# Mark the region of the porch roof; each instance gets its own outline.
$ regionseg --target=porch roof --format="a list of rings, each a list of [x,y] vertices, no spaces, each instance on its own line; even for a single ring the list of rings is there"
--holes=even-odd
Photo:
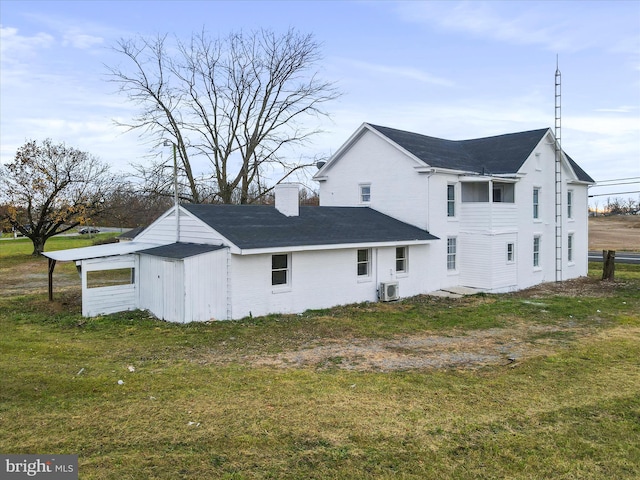
[[[55,251],[47,252],[43,252],[43,255],[55,261],[75,261],[127,254],[159,246],[157,244],[132,241],[131,242],[115,243]]]

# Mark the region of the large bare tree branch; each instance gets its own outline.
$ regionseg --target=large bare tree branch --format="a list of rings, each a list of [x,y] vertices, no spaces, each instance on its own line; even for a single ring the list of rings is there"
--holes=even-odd
[[[248,203],[259,199],[271,190],[264,182],[267,171],[284,169],[282,174],[284,178],[308,165],[297,160],[286,160],[292,147],[304,145],[319,131],[304,125],[305,120],[328,115],[323,109],[324,105],[338,97],[339,93],[332,83],[320,80],[316,65],[320,60],[320,47],[311,35],[300,34],[294,30],[279,35],[265,29],[249,33],[233,33],[222,39],[210,39],[204,31],[193,35],[188,42],[177,41],[170,47],[166,35],[151,39],[121,40],[115,48],[127,60],[128,67],[108,67],[111,80],[118,84],[120,92],[139,107],[139,113],[125,126],[150,139],[152,148],[158,149],[167,136],[176,144],[179,152],[181,184],[186,185],[181,197],[194,202],[211,201]],[[148,167],[139,165],[138,169],[150,184],[164,190],[169,172],[156,163]],[[196,167],[200,159],[206,159],[206,167]],[[202,168],[202,175],[195,175],[194,168]]]

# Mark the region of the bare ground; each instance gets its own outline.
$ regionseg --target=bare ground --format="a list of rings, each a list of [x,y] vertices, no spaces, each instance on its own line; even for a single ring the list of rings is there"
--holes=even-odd
[[[635,215],[621,216],[595,217],[589,217],[589,250],[607,250],[630,251],[640,251],[640,216]]]

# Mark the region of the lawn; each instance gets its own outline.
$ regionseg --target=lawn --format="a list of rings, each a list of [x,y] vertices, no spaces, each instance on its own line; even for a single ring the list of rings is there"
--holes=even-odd
[[[0,242],[0,354],[0,453],[78,454],[81,479],[279,479],[424,478],[447,479],[505,478],[524,479],[620,479],[640,477],[640,267],[617,265],[615,284],[599,282],[600,266],[595,263],[588,279],[506,295],[479,295],[456,300],[423,296],[391,304],[360,304],[296,315],[276,315],[242,321],[184,325],[165,324],[140,311],[85,320],[80,314],[77,286],[69,285],[57,293],[55,303],[46,301],[46,261]],[[15,287],[43,269],[43,287],[21,292]],[[64,281],[78,277],[72,266],[59,265],[55,274]],[[47,244],[47,249],[68,248],[68,239]]]

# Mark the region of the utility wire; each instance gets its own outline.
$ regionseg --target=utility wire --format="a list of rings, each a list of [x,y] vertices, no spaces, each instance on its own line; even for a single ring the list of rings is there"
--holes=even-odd
[[[608,193],[600,194],[588,195],[589,198],[595,197],[606,196],[625,195],[626,194],[640,193],[640,190],[636,190],[638,191],[620,192]]]

